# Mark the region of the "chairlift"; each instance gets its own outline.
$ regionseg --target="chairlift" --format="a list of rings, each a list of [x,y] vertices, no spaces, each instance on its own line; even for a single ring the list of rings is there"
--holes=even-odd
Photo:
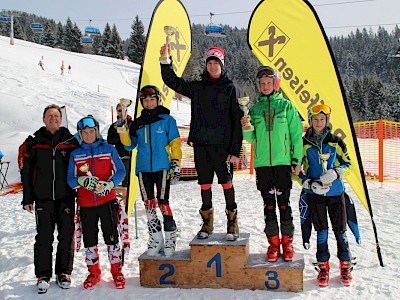
[[[10,22],[11,21],[11,17],[5,16],[0,16],[0,22]]]
[[[85,35],[88,36],[96,36],[101,34],[99,28],[91,26],[91,21],[93,20],[89,19],[89,27],[88,25],[85,29]]]
[[[210,14],[210,24],[209,24],[206,26],[204,31],[206,36],[217,37],[226,37],[225,30],[223,26],[221,25],[217,25],[213,23],[212,22],[212,16],[214,15],[211,11]]]
[[[85,28],[85,34],[88,35],[99,35],[101,34],[99,28],[90,26],[89,26]]]
[[[41,23],[31,23],[30,27],[33,32],[36,33],[42,33],[43,31],[43,27]]]
[[[82,36],[80,39],[81,46],[82,45],[92,45],[93,43],[93,38],[89,36]]]

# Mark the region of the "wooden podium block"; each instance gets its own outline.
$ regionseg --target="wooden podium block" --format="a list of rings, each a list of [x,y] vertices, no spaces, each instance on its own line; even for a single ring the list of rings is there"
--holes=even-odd
[[[178,251],[171,257],[167,258],[162,254],[156,257],[148,257],[145,252],[138,258],[140,269],[140,282],[142,286],[157,287],[204,288],[255,289],[277,291],[303,291],[303,278],[304,260],[302,255],[296,254],[292,262],[285,262],[280,259],[275,263],[266,262],[265,254],[249,254],[249,233],[241,233],[238,241],[225,241],[226,234],[214,233],[207,239],[200,239],[194,238],[190,243],[190,249]]]

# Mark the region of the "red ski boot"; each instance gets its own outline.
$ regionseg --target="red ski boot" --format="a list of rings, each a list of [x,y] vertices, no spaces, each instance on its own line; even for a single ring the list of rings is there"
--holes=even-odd
[[[282,235],[282,239],[281,241],[283,253],[283,259],[288,262],[293,260],[294,255],[293,242],[293,236],[290,236]]]
[[[340,261],[340,273],[341,281],[344,286],[350,286],[352,281],[352,277],[351,272],[353,268],[352,263],[351,261]]]
[[[318,262],[317,265],[316,269],[319,273],[317,279],[320,287],[324,287],[328,286],[329,278],[329,274],[330,268],[329,261],[325,262]]]
[[[83,284],[85,289],[93,289],[96,284],[100,282],[101,278],[101,274],[100,265],[98,262],[97,264],[88,266],[89,274]]]
[[[125,285],[125,280],[124,276],[121,271],[122,271],[122,263],[120,262],[112,264],[111,265],[111,272],[113,277],[114,283],[117,289],[124,289]]]
[[[274,235],[276,236],[268,237],[268,240],[269,244],[268,250],[266,255],[267,257],[268,262],[276,262],[278,259],[280,255],[280,240],[279,235]]]

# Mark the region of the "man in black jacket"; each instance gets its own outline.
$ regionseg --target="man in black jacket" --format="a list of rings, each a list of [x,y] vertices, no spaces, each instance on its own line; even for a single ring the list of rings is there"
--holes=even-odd
[[[116,107],[117,117],[117,121],[112,124],[109,128],[107,136],[107,143],[114,145],[124,165],[126,171],[126,175],[124,179],[121,184],[122,186],[127,188],[130,176],[131,162],[130,151],[126,150],[121,142],[117,128],[122,125],[121,120],[123,117],[123,110],[122,105],[118,103]],[[130,128],[132,121],[131,115],[126,115],[127,128]]]
[[[206,69],[202,74],[200,81],[189,81],[179,77],[174,73],[172,62],[168,64],[161,62],[161,74],[166,85],[175,91],[186,96],[191,99],[191,121],[188,142],[194,149],[195,166],[198,174],[198,182],[201,188],[202,206],[200,210],[200,214],[203,220],[203,224],[197,236],[200,240],[206,238],[213,232],[213,212],[211,187],[215,171],[218,178],[218,182],[223,187],[226,205],[227,225],[227,240],[232,241],[237,239],[239,235],[237,216],[237,208],[232,181],[233,163],[238,163],[242,141],[242,129],[240,121],[243,115],[237,101],[240,96],[238,90],[228,77],[224,68],[224,53],[222,49],[217,47],[212,47],[207,50],[205,57]],[[165,45],[160,50],[161,57],[165,55],[167,50],[170,55],[170,48]]]
[[[43,121],[45,125],[35,132],[33,138],[29,139],[23,163],[22,175],[23,181],[23,197],[22,204],[24,209],[31,213],[35,212],[37,233],[35,237],[34,254],[35,275],[38,279],[37,283],[38,293],[45,293],[50,286],[49,282],[52,275],[52,259],[54,232],[56,225],[58,234],[57,238],[58,242],[56,255],[55,272],[57,284],[64,289],[68,289],[71,283],[70,276],[73,268],[74,248],[74,238],[75,192],[67,183],[67,173],[70,154],[79,144],[66,127],[60,127],[62,114],[59,106],[52,104],[45,108],[43,114]]]

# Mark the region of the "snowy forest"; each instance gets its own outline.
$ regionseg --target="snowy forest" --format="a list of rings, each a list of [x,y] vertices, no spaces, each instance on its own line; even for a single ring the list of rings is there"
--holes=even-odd
[[[367,28],[358,29],[346,36],[329,37],[329,42],[335,58],[345,90],[352,116],[353,122],[383,119],[393,121],[400,121],[400,76],[399,72],[400,58],[395,55],[399,48],[400,28],[396,26],[391,32],[380,26],[376,31]],[[86,34],[68,18],[65,24],[46,18],[23,12],[7,12],[19,16],[14,19],[14,37],[52,47],[60,48],[68,51],[94,54],[122,59],[126,58],[135,63],[141,64],[146,40],[146,31],[141,20],[136,16],[132,22],[130,37],[123,42],[114,23],[111,27],[107,22],[101,34],[93,37],[93,42],[89,45],[80,43],[80,38]],[[253,98],[256,94],[255,78],[254,73],[259,64],[249,48],[247,42],[247,30],[225,25],[226,38],[212,38],[204,35],[204,25],[192,24],[192,54],[183,76],[190,79],[198,78],[204,67],[203,51],[213,44],[225,49],[225,67],[230,78],[242,88],[244,92]],[[10,22],[0,22],[0,35],[9,36],[10,30]],[[39,33],[33,32],[30,25],[35,22],[42,24],[44,30]]]

